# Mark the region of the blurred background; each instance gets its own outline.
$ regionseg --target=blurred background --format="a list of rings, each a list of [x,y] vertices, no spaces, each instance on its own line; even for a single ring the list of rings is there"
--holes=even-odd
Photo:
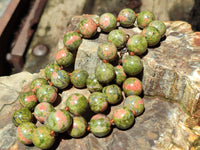
[[[0,0],[0,76],[8,75],[23,71],[28,71],[32,73],[38,72],[48,64],[54,60],[54,56],[57,50],[58,42],[62,39],[67,27],[70,23],[72,17],[75,16],[85,14],[95,14],[100,15],[106,12],[110,12],[117,16],[120,10],[124,8],[131,8],[137,13],[143,10],[147,10],[152,11],[155,15],[156,19],[164,21],[169,21],[178,20],[185,21],[191,24],[193,31],[200,31],[200,0],[27,0]]]

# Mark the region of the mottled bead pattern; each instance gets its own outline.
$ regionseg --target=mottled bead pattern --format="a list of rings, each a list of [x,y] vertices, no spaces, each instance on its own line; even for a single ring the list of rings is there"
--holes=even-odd
[[[152,21],[149,25],[149,26],[153,26],[154,27],[160,32],[161,37],[164,36],[164,35],[166,31],[166,26],[162,21],[158,20],[156,20]]]
[[[41,126],[37,128],[33,131],[32,136],[32,138],[33,144],[37,147],[41,149],[47,149],[51,147],[54,143],[55,141],[55,137],[51,135],[51,131],[48,127],[44,126]]]
[[[95,74],[99,82],[102,83],[107,84],[112,81],[115,77],[115,72],[114,68],[111,64],[107,63],[103,63],[99,65],[98,65],[95,70]]]
[[[117,85],[121,85],[125,80],[127,76],[124,71],[123,67],[120,65],[118,65],[114,67],[116,76],[115,81]]]
[[[74,61],[73,54],[70,52],[66,50],[68,49],[65,48],[61,48],[63,49],[59,49],[57,52],[55,57],[56,59],[57,64],[61,66],[66,67],[70,66],[73,62]]]
[[[99,82],[97,79],[95,74],[93,73],[89,75],[86,82],[87,88],[90,92],[101,92],[103,88],[103,87]]]
[[[22,143],[27,145],[32,144],[32,134],[34,129],[36,129],[36,125],[31,122],[27,122],[20,124],[17,129],[17,139]]]
[[[68,134],[73,137],[75,138],[79,138],[83,136],[84,136],[85,132],[86,134],[87,127],[87,123],[85,119],[83,117],[79,116],[75,116],[74,118],[73,116],[73,122],[72,127],[68,130]]]
[[[155,17],[153,13],[149,11],[143,11],[139,13],[137,17],[137,23],[139,27],[143,29],[144,28],[148,26],[151,21],[155,20]]]
[[[74,70],[71,74],[70,78],[73,85],[77,88],[84,88],[86,86],[86,82],[89,75],[88,72],[82,69],[76,69],[78,70]]]
[[[72,52],[76,51],[80,45],[82,41],[82,39],[79,33],[78,33],[74,31],[69,31],[71,32],[67,32],[64,36],[63,41],[64,44],[67,48],[69,50]]]
[[[122,129],[127,129],[133,125],[135,118],[133,113],[132,112],[132,111],[125,107],[120,107],[116,109],[113,113],[112,120],[113,118],[114,124],[115,124],[117,128]]]
[[[134,116],[138,116],[143,113],[144,109],[144,103],[141,97],[140,97],[136,95],[130,95],[132,96],[128,96],[125,100],[123,106],[129,109],[133,112]]]
[[[127,78],[124,82],[122,86],[124,92],[126,96],[135,95],[140,95],[142,91],[142,85],[141,81],[137,78],[129,77],[131,78]]]
[[[84,19],[79,23],[78,28],[80,32],[83,36],[85,38],[90,38],[94,36],[96,34],[97,30],[97,24],[91,19]]]
[[[45,102],[54,103],[54,101],[55,101],[57,97],[57,93],[55,88],[53,86],[47,85],[43,85],[39,88],[41,89],[38,89],[37,93],[37,97],[39,102]]]
[[[111,125],[110,120],[106,115],[102,114],[97,114],[93,116],[88,124],[89,124],[90,130],[95,136],[99,137],[103,137],[109,134],[111,129]]]
[[[75,94],[72,94],[67,98],[66,103],[66,107],[68,107],[70,112],[71,113],[75,115],[81,115],[86,112],[89,107],[88,101],[86,97],[84,95],[77,93],[73,93]]]
[[[135,55],[134,56],[128,55],[129,56],[125,56],[122,61],[122,65],[125,73],[130,76],[134,76],[140,73],[143,69],[143,65],[142,61],[140,57]]]
[[[12,118],[12,122],[16,125],[14,126],[18,126],[22,123],[27,122],[31,122],[32,120],[32,116],[33,118],[31,111],[27,108],[24,107],[20,108],[21,109],[15,111],[13,114]]]
[[[47,79],[51,79],[51,76],[54,71],[59,70],[61,69],[59,65],[55,63],[50,63],[52,64],[48,64],[45,68],[45,75]]]
[[[35,79],[31,82],[31,83],[30,87],[33,92],[36,93],[37,93],[37,91],[41,86],[42,85],[48,85],[48,81],[43,78],[37,78]]]
[[[44,102],[39,103],[35,108],[34,111],[34,115],[37,120],[42,123],[44,123],[48,116],[50,112],[51,112],[55,109],[54,108],[50,103]]]
[[[131,52],[132,52],[136,55],[140,55],[146,52],[148,44],[146,38],[141,35],[134,35],[130,37],[127,43],[127,47],[130,53]]]
[[[116,30],[112,30],[108,35],[107,39],[108,41],[114,43],[112,44],[116,44],[114,45],[119,49],[123,48],[125,45],[127,39],[125,33],[122,31],[118,29],[114,29]]]
[[[55,86],[60,89],[64,89],[65,88],[69,85],[70,81],[70,77],[68,73],[64,70],[58,70],[54,72],[53,72],[51,77],[51,81],[53,84]]]
[[[129,8],[124,8],[126,9],[122,9],[119,14],[118,16],[119,22],[120,20],[120,25],[124,27],[128,27],[133,26],[134,23],[136,19],[136,15],[134,11],[133,10]]]
[[[66,111],[62,109],[60,109],[50,112],[49,117],[48,115],[46,122],[45,120],[45,125],[51,129],[52,130],[56,132],[61,133],[66,131],[71,127],[72,123],[72,119],[68,111]]]
[[[108,98],[108,103],[112,104],[116,104],[120,102],[122,98],[122,92],[120,88],[120,87],[115,84],[113,84],[111,85],[105,86],[102,91],[102,92],[106,94]]]
[[[29,91],[28,92],[24,92],[20,93],[19,98],[18,96],[18,100],[21,106],[24,107],[28,108],[30,110],[34,109],[35,105],[36,107],[37,102],[37,98],[35,94],[33,92]]]
[[[102,31],[106,32],[110,32],[111,31],[116,27],[117,23],[116,18],[113,14],[109,13],[105,13],[101,15],[99,19],[99,25]]]
[[[107,103],[108,99],[108,96],[107,98],[106,94],[99,92],[95,92],[91,94],[88,99],[89,105],[91,110],[96,113],[102,112],[106,110],[108,106],[108,101]]]

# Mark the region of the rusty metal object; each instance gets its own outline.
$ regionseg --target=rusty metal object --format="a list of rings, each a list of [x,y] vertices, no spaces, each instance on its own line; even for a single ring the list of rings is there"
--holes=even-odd
[[[37,45],[33,48],[32,53],[34,56],[41,56],[39,57],[47,55],[49,51],[49,50],[47,46],[42,44],[39,44]]]

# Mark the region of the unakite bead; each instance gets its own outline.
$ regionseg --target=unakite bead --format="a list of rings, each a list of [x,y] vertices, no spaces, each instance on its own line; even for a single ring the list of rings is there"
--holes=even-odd
[[[119,22],[120,20],[120,25],[124,27],[129,27],[133,25],[136,19],[136,15],[134,11],[133,10],[129,8],[124,8],[126,9],[122,9],[119,14],[118,16]]]
[[[89,75],[86,82],[87,88],[90,92],[101,92],[103,88],[103,87],[99,82],[97,79],[95,74],[93,73]]]
[[[89,124],[90,130],[95,136],[99,137],[103,137],[109,134],[111,129],[111,125],[110,120],[106,115],[102,114],[97,114],[93,116],[88,124]]]
[[[45,73],[46,79],[47,77],[50,81],[52,73],[57,70],[60,70],[61,69],[59,65],[55,63],[50,63],[52,64],[48,64],[45,68]]]
[[[71,74],[70,78],[73,85],[77,88],[84,88],[86,85],[86,81],[89,75],[88,72],[82,69],[76,69],[78,70],[74,70]]]
[[[112,44],[116,44],[114,45],[119,49],[123,48],[125,45],[127,39],[125,33],[122,31],[118,29],[114,29],[116,30],[112,30],[108,35],[107,39],[108,41],[114,43]]]
[[[58,70],[54,72],[53,72],[51,77],[51,81],[53,84],[55,86],[60,89],[64,89],[65,88],[69,85],[70,81],[70,77],[68,73],[64,70]]]
[[[162,21],[158,20],[156,20],[152,21],[149,25],[150,26],[152,26],[156,28],[160,33],[161,37],[165,34],[166,30],[166,26]]]
[[[18,100],[21,106],[24,107],[28,108],[30,110],[34,109],[35,105],[36,107],[37,102],[37,98],[35,94],[33,92],[29,91],[28,92],[24,92],[20,93],[19,98],[18,96]]]
[[[114,67],[116,76],[115,81],[117,85],[121,85],[125,80],[127,76],[124,71],[123,67],[120,65],[116,65],[118,66]]]
[[[37,78],[35,79],[31,82],[31,83],[30,87],[33,92],[36,93],[37,93],[37,91],[41,86],[42,85],[48,85],[48,81],[43,78]]]
[[[111,31],[116,27],[117,23],[116,18],[113,14],[109,13],[105,13],[101,15],[99,19],[99,25],[102,31],[106,32],[110,32]]]
[[[66,67],[70,66],[73,62],[74,61],[73,54],[70,52],[66,50],[68,49],[65,48],[61,48],[63,49],[59,49],[56,54],[56,58],[55,56],[57,64],[61,66]]]
[[[136,55],[140,55],[146,52],[148,44],[146,38],[141,35],[134,35],[130,37],[127,43],[127,47],[130,52],[132,52]]]
[[[74,31],[69,31],[71,32],[67,32],[64,36],[63,41],[64,44],[67,48],[69,50],[72,52],[76,51],[80,45],[82,41],[82,39],[79,33],[78,33]]]
[[[139,13],[137,17],[137,23],[139,27],[143,29],[144,28],[148,26],[151,21],[155,20],[155,17],[153,13],[149,11],[143,11]]]

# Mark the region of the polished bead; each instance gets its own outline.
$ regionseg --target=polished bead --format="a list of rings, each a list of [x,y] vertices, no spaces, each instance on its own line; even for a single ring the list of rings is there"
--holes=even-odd
[[[153,13],[149,11],[143,11],[139,13],[137,17],[137,23],[139,27],[143,29],[144,28],[148,26],[151,21],[155,20],[155,17]]]
[[[65,88],[69,85],[70,81],[70,77],[68,73],[64,70],[58,70],[54,72],[53,72],[51,77],[51,81],[53,84],[55,86],[60,89],[64,89]]]
[[[89,75],[86,82],[87,85],[87,89],[91,92],[101,92],[103,88],[103,87],[99,82],[97,79],[95,74],[93,73]]]
[[[133,26],[134,23],[136,19],[136,15],[134,11],[133,10],[129,8],[124,8],[126,9],[122,9],[119,14],[118,16],[119,22],[120,20],[120,25],[124,27],[128,27]]]
[[[53,63],[46,65],[44,72],[45,70],[45,74],[46,78],[50,80],[51,78],[52,73],[57,70],[60,70],[62,68],[56,63]]]
[[[166,26],[162,21],[158,20],[156,20],[152,21],[149,25],[150,26],[152,26],[156,28],[160,33],[161,37],[165,34],[166,30]]]
[[[35,94],[33,92],[29,91],[28,92],[24,92],[20,93],[19,98],[18,96],[18,100],[21,106],[24,107],[28,108],[29,110],[33,110],[37,103],[37,98]]]
[[[82,88],[86,87],[86,82],[89,75],[88,72],[82,69],[78,69],[74,70],[71,74],[70,78],[73,85],[77,88]]]
[[[109,13],[105,13],[101,15],[99,19],[99,25],[102,31],[106,32],[110,32],[111,31],[116,27],[117,23],[116,18],[113,14]]]
[[[43,78],[38,78],[34,79],[31,83],[30,87],[32,91],[36,94],[38,89],[42,86],[40,85],[48,85],[48,81]]]
[[[123,67],[120,65],[116,65],[118,66],[114,67],[116,76],[115,81],[117,85],[121,85],[125,80],[127,76],[125,72],[124,71]]]

